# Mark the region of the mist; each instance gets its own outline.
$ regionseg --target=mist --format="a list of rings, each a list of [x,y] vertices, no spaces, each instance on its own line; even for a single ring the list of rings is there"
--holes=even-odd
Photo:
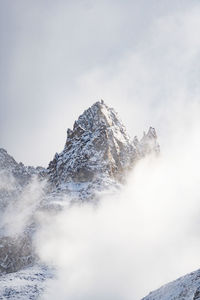
[[[14,195],[10,196],[10,197],[5,206],[2,213],[0,222],[0,226],[4,231],[4,235],[15,238],[23,234],[27,229],[27,227],[31,225],[34,221],[34,217],[37,212],[39,206],[45,194],[44,190],[45,190],[46,181],[41,182],[34,176],[28,184],[20,190],[17,189],[17,185],[13,177],[9,175],[9,178],[5,178],[2,174],[0,180],[2,184],[0,187],[8,191],[12,191]],[[4,181],[1,180],[4,179]]]
[[[159,157],[150,156],[140,161],[131,173],[125,186],[117,193],[107,195],[103,194],[98,205],[88,203],[72,206],[54,217],[40,216],[41,231],[39,231],[36,240],[37,250],[42,261],[56,268],[56,279],[49,282],[47,293],[40,299],[68,299],[72,300],[83,299],[140,299],[151,291],[180,276],[199,268],[200,235],[199,222],[200,204],[199,175],[200,163],[199,159],[200,147],[199,135],[200,123],[198,115],[200,107],[199,103],[192,103],[187,105],[187,111],[184,115],[183,128],[179,127],[174,128],[168,143],[164,148],[161,144],[161,153]],[[171,115],[171,123],[175,122],[174,115]]]
[[[199,116],[200,108],[199,70],[200,52],[200,5],[198,1],[162,1],[162,5],[151,1],[127,1],[126,7],[120,0],[116,7],[113,1],[97,3],[86,1],[81,5],[79,0],[73,6],[60,0],[57,8],[52,1],[44,17],[45,2],[34,1],[28,8],[28,14],[24,14],[25,1],[14,5],[7,30],[13,34],[4,36],[11,49],[5,58],[6,70],[2,77],[4,83],[1,99],[1,144],[19,161],[35,165],[47,165],[54,153],[62,150],[66,137],[66,130],[84,109],[100,98],[118,111],[131,136],[139,135],[151,125],[156,128],[161,150],[160,157],[148,157],[140,161],[129,175],[127,182],[118,193],[102,194],[98,205],[88,203],[71,206],[54,216],[44,212],[36,215],[37,221],[40,226],[35,238],[35,247],[41,261],[55,267],[56,279],[48,281],[46,293],[41,296],[42,300],[59,298],[73,300],[95,299],[136,300],[171,280],[199,268],[200,241],[199,237],[200,191],[199,186],[200,120]],[[9,206],[4,218],[8,234],[17,234],[23,230],[40,202],[43,187],[34,184],[28,187],[22,198],[13,206]],[[5,178],[0,183],[1,187],[6,184],[11,190],[13,183]],[[11,222],[18,211],[17,226]],[[16,43],[7,37],[16,35]],[[8,3],[4,9],[10,13]],[[37,27],[32,26],[37,18]],[[6,53],[6,47],[1,50]]]

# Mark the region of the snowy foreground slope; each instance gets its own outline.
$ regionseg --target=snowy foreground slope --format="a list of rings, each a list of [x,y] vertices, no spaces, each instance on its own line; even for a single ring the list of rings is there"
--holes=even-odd
[[[0,276],[0,299],[13,299],[30,300],[28,299],[34,300],[38,298],[42,293],[45,289],[47,279],[52,279],[52,272],[46,266],[35,264],[34,266],[24,269],[20,271]]]
[[[163,286],[157,290],[152,292],[147,296],[142,299],[143,300],[161,300],[159,299],[166,300],[195,300],[200,299],[200,270],[197,270],[178,279]]]
[[[54,278],[53,270],[52,270],[45,266],[37,264],[33,266],[14,273],[11,273],[6,275],[2,275],[0,279],[0,299],[11,299],[34,300],[40,298],[45,290],[47,286],[47,280]],[[152,292],[147,296],[141,300],[196,300],[200,299],[200,270],[197,270],[163,286],[157,290]]]

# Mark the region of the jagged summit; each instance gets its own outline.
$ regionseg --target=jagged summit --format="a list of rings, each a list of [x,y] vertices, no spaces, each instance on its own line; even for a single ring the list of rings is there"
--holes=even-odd
[[[10,156],[4,148],[0,148],[0,167],[1,171],[3,169],[9,169],[7,168],[11,169],[17,166],[17,162],[15,161],[13,157]]]
[[[179,278],[171,282],[164,285],[158,289],[149,293],[149,295],[148,295],[141,300],[161,300],[159,299],[166,300],[195,300],[200,299],[200,269],[198,270],[193,272]]]
[[[28,183],[33,175],[38,175],[43,177],[45,172],[45,168],[39,167],[35,168],[31,166],[24,166],[23,162],[17,163],[16,161],[12,156],[8,154],[6,150],[4,148],[0,148],[0,175],[4,177],[9,177],[9,180],[11,180],[11,176],[15,181],[15,184],[20,186]]]
[[[159,154],[160,150],[160,147],[158,143],[157,142],[157,135],[155,129],[156,128],[150,127],[147,133],[147,135],[144,131],[142,139],[139,141],[136,135],[134,138],[133,143],[136,149],[137,154],[139,157],[143,157],[148,154],[152,153]]]
[[[125,132],[125,129],[122,123],[119,119],[117,112],[112,108],[108,107],[103,100],[102,100],[93,104],[93,105],[83,112],[83,114],[79,116],[78,120],[74,122],[73,131],[69,129],[68,130],[68,135],[70,136],[72,132],[75,132],[80,130],[91,131],[91,132],[96,130],[97,128],[102,127],[107,127],[116,126],[122,130],[122,128]]]
[[[134,158],[134,148],[132,143],[126,132],[126,130],[113,108],[109,108],[102,99],[101,101],[94,104],[82,114],[74,124],[73,130],[67,129],[67,140],[63,152],[55,155],[54,160],[50,163],[48,168],[51,179],[57,186],[62,185],[63,187],[63,183],[76,182],[82,183],[95,180],[103,175],[114,178],[119,177],[121,172],[130,165]]]
[[[118,141],[122,143],[130,143],[130,139],[127,134],[126,130],[124,126],[120,120],[117,113],[113,108],[109,108],[104,102],[105,101],[101,100],[93,104],[89,109],[85,110],[81,116],[79,116],[78,120],[74,122],[73,130],[68,129],[67,134],[67,139],[65,147],[69,149],[69,144],[74,136],[77,140],[81,135],[81,137],[85,136],[85,133],[90,133],[90,139],[91,133],[96,133],[99,129],[101,132],[106,131],[108,135],[104,138],[110,139],[114,138]],[[82,142],[85,142],[85,139],[82,139]],[[108,133],[112,133],[112,135]]]
[[[76,120],[72,129],[67,129],[67,136],[64,148],[61,153],[57,153],[46,170],[40,167],[36,168],[25,166],[21,163],[17,163],[13,157],[8,154],[6,150],[0,148],[0,207],[2,215],[8,208],[17,207],[23,201],[24,195],[30,189],[27,189],[35,176],[40,180],[47,179],[44,192],[36,207],[27,207],[32,210],[27,221],[23,232],[17,237],[11,237],[7,236],[6,228],[0,228],[0,273],[5,273],[14,272],[34,263],[36,258],[32,241],[38,225],[37,220],[37,213],[45,210],[56,213],[66,207],[66,202],[71,204],[74,200],[77,202],[81,200],[91,200],[95,201],[101,193],[107,189],[112,190],[119,187],[121,183],[125,181],[127,171],[135,165],[136,161],[140,159],[151,152],[155,153],[159,152],[159,147],[155,130],[151,127],[140,141],[136,136],[133,141],[129,137],[125,128],[114,109],[109,107],[102,100],[95,103],[81,114],[77,121]],[[30,295],[30,283],[23,289]],[[32,276],[27,282],[32,282]],[[67,194],[67,198],[62,196]]]
[[[124,173],[133,166],[134,162],[152,151],[159,151],[155,129],[150,126],[148,133],[144,135],[140,142],[136,137],[133,142],[129,137],[125,128],[114,109],[109,107],[102,100],[95,103],[85,111],[83,113],[74,124],[73,129],[67,129],[67,138],[64,149],[60,154],[56,154],[54,158],[49,164],[48,171],[50,177],[50,181],[55,184],[56,188],[62,189],[71,189],[73,183],[79,184],[96,182],[103,178],[111,179],[117,181],[123,180]]]
[[[136,136],[133,141],[128,135],[125,128],[116,111],[108,106],[102,100],[95,103],[81,114],[78,119],[74,122],[73,129],[67,129],[67,136],[64,148],[60,154],[56,153],[53,160],[49,164],[47,170],[40,168],[26,167],[21,163],[17,163],[4,149],[0,149],[0,171],[13,176],[20,186],[28,183],[33,174],[48,178],[51,187],[50,190],[60,191],[60,190],[71,193],[78,199],[86,192],[90,190],[97,190],[97,183],[100,190],[106,185],[110,185],[111,181],[115,183],[124,181],[125,173],[132,168],[137,160],[152,152],[159,153],[159,146],[157,142],[157,137],[155,129],[151,126],[148,132],[144,134],[140,141]],[[78,195],[75,191],[79,191]]]

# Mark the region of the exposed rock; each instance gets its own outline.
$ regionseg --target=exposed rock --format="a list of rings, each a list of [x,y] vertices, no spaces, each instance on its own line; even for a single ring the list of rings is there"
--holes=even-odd
[[[119,119],[115,111],[111,108],[107,107],[105,103],[102,101],[96,103],[82,114],[74,124],[73,130],[68,129],[67,134],[67,139],[64,150],[60,154],[56,154],[52,162],[51,161],[48,168],[51,181],[55,183],[57,187],[64,183],[75,182],[85,182],[92,181],[104,175],[120,180],[120,177],[123,171],[130,167],[135,157],[135,150],[126,132],[125,128]]]
[[[159,147],[155,130],[151,126],[146,136],[146,133],[140,142],[135,138],[133,143],[129,137],[124,126],[113,108],[109,108],[102,100],[93,105],[82,114],[74,124],[73,129],[67,129],[67,138],[64,149],[60,154],[56,153],[55,158],[49,163],[48,172],[51,181],[57,190],[67,191],[72,194],[74,190],[79,191],[79,197],[82,198],[84,186],[87,182],[87,192],[88,190],[88,185],[93,185],[93,190],[98,190],[98,186],[102,189],[106,181],[117,183],[118,182],[123,182],[126,172],[132,168],[137,159],[139,159],[152,152],[159,153]],[[87,196],[91,197],[90,191]]]
[[[200,270],[196,271],[179,278],[176,280],[171,282],[152,292],[147,296],[142,299],[143,300],[195,300],[200,299]]]
[[[193,300],[195,300],[200,299],[200,285],[196,290],[194,294]]]
[[[34,266],[26,268],[17,272],[12,273],[4,275],[1,275],[0,286],[0,299],[25,300],[35,300],[39,298],[42,294],[45,288],[46,280],[53,278],[53,270],[46,267],[46,266],[35,264]]]
[[[141,158],[147,155],[152,153],[159,154],[160,152],[160,147],[158,143],[157,142],[157,135],[155,129],[152,127],[150,127],[148,132],[147,135],[144,131],[142,139],[139,141],[136,135],[133,142],[136,149],[137,155]]]
[[[44,168],[40,167],[35,168],[33,167],[26,167],[21,163],[17,163],[12,156],[9,155],[6,150],[0,148],[0,214],[2,215],[1,220],[2,222],[4,211],[9,207],[15,207],[16,203],[21,201],[21,197],[23,197],[23,193],[28,185],[32,181],[33,176],[37,176],[40,180],[45,177],[46,171]],[[35,256],[32,246],[32,234],[30,228],[26,228],[25,232],[21,232],[20,236],[12,237],[8,236],[7,232],[4,227],[0,227],[0,273],[5,273],[14,272],[34,262]],[[31,226],[32,220],[26,226]],[[27,200],[27,206],[29,203]],[[4,224],[0,224],[3,226]]]
[[[39,167],[35,168],[30,166],[24,166],[23,163],[17,163],[12,156],[9,155],[5,149],[1,148],[0,149],[0,176],[4,178],[4,182],[1,182],[0,187],[1,190],[3,188],[3,184],[11,184],[16,187],[19,188],[29,183],[33,175],[36,175],[40,177],[44,177],[46,173],[46,172],[45,168]]]
[[[95,199],[96,193],[114,187],[119,187],[124,181],[126,177],[126,173],[135,165],[136,161],[151,153],[159,153],[159,147],[155,130],[151,126],[148,132],[140,141],[135,137],[133,142],[129,137],[124,126],[113,108],[109,108],[102,100],[94,104],[82,114],[74,124],[73,129],[67,129],[67,138],[64,149],[60,154],[56,153],[53,160],[49,164],[47,169],[40,167],[26,167],[21,163],[17,163],[4,149],[0,149],[0,213],[3,214],[9,204],[17,203],[34,176],[40,181],[47,178],[49,183],[47,192],[33,213],[23,232],[15,237],[7,236],[4,228],[0,228],[0,272],[5,273],[14,272],[34,263],[36,257],[34,251],[32,244],[33,234],[37,227],[35,221],[35,213],[39,210],[43,210],[47,209],[49,213],[56,213],[63,208],[63,195],[68,195],[68,201],[74,200],[78,201],[83,200]],[[8,296],[15,292],[11,289],[4,292]],[[38,290],[34,292],[38,295]]]
[[[17,238],[6,237],[2,237],[0,240],[0,273],[6,273],[15,272],[26,266],[31,265],[35,260],[35,256],[33,252],[31,239],[29,235],[24,235]]]

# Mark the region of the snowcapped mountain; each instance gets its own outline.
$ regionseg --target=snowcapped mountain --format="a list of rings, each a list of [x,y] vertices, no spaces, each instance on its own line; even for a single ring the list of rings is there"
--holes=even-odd
[[[7,211],[10,206],[17,208],[16,214],[20,213],[24,208],[20,204],[25,194],[28,199],[26,204],[25,209],[29,209],[29,217],[23,230],[19,235],[9,236],[5,222],[1,224],[0,235],[0,272],[5,273],[13,273],[8,275],[3,275],[0,287],[0,291],[12,299],[22,299],[26,295],[24,299],[36,299],[38,293],[32,294],[32,283],[36,281],[31,276],[27,276],[28,272],[32,272],[35,261],[37,261],[32,244],[32,239],[37,228],[36,214],[45,209],[53,209],[55,214],[59,197],[67,196],[68,200],[77,202],[85,200],[90,201],[96,199],[96,194],[100,195],[102,191],[112,188],[121,187],[126,180],[127,172],[132,169],[138,160],[152,153],[158,154],[160,150],[157,141],[157,136],[154,128],[150,127],[149,132],[144,134],[141,140],[136,137],[132,140],[128,135],[125,128],[114,109],[107,106],[103,100],[94,104],[83,113],[74,124],[73,129],[68,129],[66,142],[63,151],[59,154],[55,154],[54,158],[49,164],[47,169],[39,167],[35,168],[25,166],[21,163],[17,163],[4,149],[0,149],[0,212],[3,220]],[[27,195],[27,190],[35,179],[41,185],[44,181],[47,182],[39,202],[34,207],[30,200],[34,191],[31,190]],[[15,284],[15,279],[23,279],[20,284],[24,282],[24,286],[19,288],[24,292],[17,291],[17,288],[10,290],[11,298],[5,290],[10,289],[9,285]],[[28,266],[31,266],[25,271],[18,271]],[[10,282],[7,286],[7,277]],[[28,292],[28,285],[31,290]],[[17,298],[20,294],[22,298]]]
[[[94,198],[94,192],[98,191],[124,181],[126,176],[125,175],[134,165],[137,160],[152,152],[158,153],[159,151],[155,129],[150,127],[148,133],[144,135],[140,142],[136,136],[133,142],[127,133],[125,128],[114,109],[108,107],[103,100],[94,104],[82,114],[74,124],[73,129],[67,129],[67,138],[64,149],[60,154],[56,153],[54,158],[50,163],[48,169],[48,174],[52,183],[57,191],[64,191],[77,198],[84,199]]]
[[[1,148],[0,151],[0,226],[0,272],[5,273],[14,272],[25,266],[32,264],[35,260],[34,254],[33,254],[31,237],[29,227],[32,222],[28,223],[24,231],[19,234],[11,235],[8,232],[7,223],[15,221],[9,219],[9,212],[13,211],[17,214],[20,213],[20,201],[21,203],[27,188],[31,183],[34,176],[43,181],[46,171],[43,167],[33,168],[35,167],[26,167],[21,163],[17,163],[7,152],[7,151]],[[27,200],[27,207],[30,203]],[[16,217],[16,225],[17,223],[17,215]]]
[[[159,299],[166,300],[195,300],[200,299],[200,270],[197,270],[178,279],[163,286],[157,290],[152,292],[147,296],[142,299],[143,300],[161,300]]]

